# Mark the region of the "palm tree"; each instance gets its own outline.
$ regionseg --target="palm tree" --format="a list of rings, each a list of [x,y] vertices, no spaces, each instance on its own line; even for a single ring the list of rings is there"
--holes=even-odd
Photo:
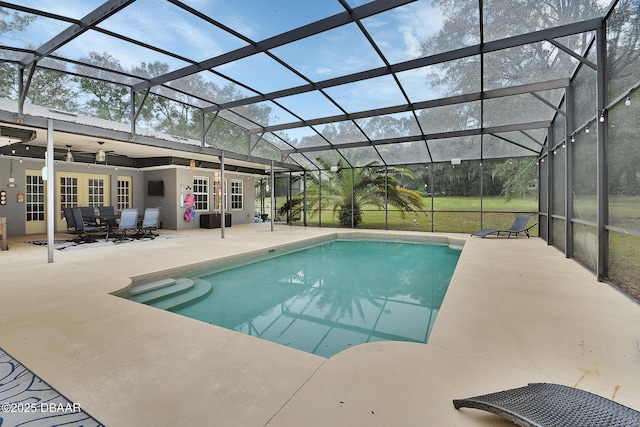
[[[381,208],[385,208],[385,201],[399,210],[403,218],[406,212],[414,212],[422,210],[422,196],[418,193],[400,186],[397,177],[402,176],[411,176],[411,171],[401,168],[386,169],[373,167],[374,162],[358,169],[344,169],[344,164],[340,160],[334,167],[335,172],[321,159],[316,159],[325,169],[318,175],[310,174],[310,182],[307,187],[307,207],[313,216],[320,210],[320,195],[323,209],[329,207],[333,212],[334,218],[337,214],[341,226],[351,227],[353,218],[353,225],[357,226],[363,221],[363,206],[370,205]],[[300,194],[287,201],[279,210],[279,215],[289,214],[289,217],[298,217],[302,209],[303,195]]]

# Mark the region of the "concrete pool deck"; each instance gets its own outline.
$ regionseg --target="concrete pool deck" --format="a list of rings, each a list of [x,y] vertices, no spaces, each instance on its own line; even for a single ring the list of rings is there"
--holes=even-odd
[[[599,283],[591,273],[538,238],[470,238],[466,235],[425,234],[467,240],[428,344],[387,342],[359,345],[326,359],[109,295],[129,285],[130,277],[340,232],[347,230],[276,226],[272,233],[268,224],[246,224],[226,229],[226,239],[220,239],[220,230],[203,229],[179,232],[180,238],[70,251],[55,251],[55,263],[47,264],[47,249],[25,243],[35,237],[9,238],[10,251],[0,252],[0,347],[107,426],[345,426],[432,425],[465,426],[514,425],[496,416],[472,409],[454,410],[451,400],[539,382],[552,382],[578,387],[640,410],[640,306],[605,283]]]

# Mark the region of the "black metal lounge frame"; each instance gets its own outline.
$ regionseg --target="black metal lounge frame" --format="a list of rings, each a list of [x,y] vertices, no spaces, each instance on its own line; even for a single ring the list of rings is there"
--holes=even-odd
[[[537,225],[537,222],[527,228],[527,224],[530,218],[531,217],[524,215],[517,215],[513,223],[510,228],[506,229],[486,229],[478,231],[472,234],[472,236],[479,236],[483,238],[491,234],[495,234],[499,237],[501,233],[506,233],[509,235],[506,237],[511,237],[511,235],[518,235],[524,232],[528,239],[530,236],[529,230]]]
[[[464,399],[453,400],[453,404],[456,409],[464,407],[484,410],[501,416],[523,427],[616,427],[620,426],[629,427],[640,427],[640,412],[611,400],[576,388],[550,383],[531,383],[527,386]]]

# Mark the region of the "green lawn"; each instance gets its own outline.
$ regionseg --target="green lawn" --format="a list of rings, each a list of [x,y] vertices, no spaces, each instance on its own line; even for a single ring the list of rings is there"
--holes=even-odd
[[[480,229],[480,199],[476,197],[437,197],[423,199],[424,211],[417,214],[405,212],[403,217],[401,212],[389,210],[388,217],[388,229],[446,232],[473,232]],[[516,213],[528,213],[534,217],[538,207],[537,199],[529,198],[513,198],[509,200],[496,197],[485,197],[482,201],[482,228],[505,228],[511,225]],[[622,228],[640,230],[640,197],[631,196],[627,197],[617,196],[610,198],[610,224]],[[574,217],[596,222],[596,201],[591,197],[579,197],[574,200]],[[385,211],[369,205],[364,211],[362,228],[385,229]],[[338,226],[338,222],[330,210],[323,210],[322,215],[322,226]],[[319,221],[318,214],[307,218],[309,225],[318,225]],[[286,198],[277,198],[276,205],[280,206],[285,202]],[[537,227],[532,230],[532,235],[538,235]]]
[[[424,198],[424,211],[419,213],[405,212],[403,216],[401,211],[388,210],[388,228],[398,230],[450,232],[470,233],[480,229],[480,200],[475,197],[439,197],[433,199],[433,213],[431,208],[432,204],[432,198]],[[530,198],[524,199],[484,198],[483,203],[483,228],[506,228],[511,225],[516,213],[529,212],[532,216],[537,210],[537,201]],[[361,228],[385,229],[385,210],[370,206],[365,208]],[[322,226],[339,226],[338,221],[330,210],[322,210]],[[318,214],[307,219],[309,225],[318,225],[319,221]],[[537,235],[537,227],[533,230],[533,235]],[[277,204],[284,203],[284,199],[277,201]]]
[[[640,283],[637,281],[640,276],[640,237],[614,232],[609,232],[609,247],[608,276],[610,280],[627,293],[633,296],[636,300],[640,302]]]
[[[485,197],[482,201],[482,210],[486,212],[490,211],[511,212],[533,212],[537,211],[538,205],[536,200],[532,198],[514,198],[510,199],[494,197]],[[480,199],[476,197],[437,197],[433,199],[434,210],[439,211],[480,211]],[[425,209],[431,210],[431,198],[425,198],[424,203]]]

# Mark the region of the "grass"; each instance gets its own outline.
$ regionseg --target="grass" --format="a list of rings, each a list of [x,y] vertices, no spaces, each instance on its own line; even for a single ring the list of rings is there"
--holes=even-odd
[[[640,303],[640,283],[637,281],[640,276],[640,237],[614,232],[609,232],[609,243],[608,278],[613,283],[625,292],[634,297]]]
[[[514,198],[510,199],[495,197],[484,197],[482,201],[482,210],[486,212],[488,211],[511,212],[532,212],[537,211],[538,207],[537,201],[532,198]],[[480,199],[476,197],[437,197],[433,199],[434,211],[480,211]],[[431,206],[431,198],[424,198],[424,204],[425,208],[430,210]]]
[[[373,206],[365,206],[364,210],[363,221],[360,227],[365,228],[384,229],[387,224],[389,229],[400,230],[429,231],[463,233],[469,233],[479,230],[481,222],[480,209],[480,199],[475,197],[439,197],[432,199],[426,197],[423,202],[424,210],[418,213],[410,212],[401,212],[390,208],[387,216],[383,210]],[[537,211],[537,201],[530,198],[524,199],[484,198],[482,205],[484,213],[482,219],[482,228],[506,228],[511,225],[516,213],[525,212],[533,213]],[[339,226],[338,219],[334,218],[332,210],[322,210],[322,226]],[[318,215],[307,218],[308,225],[319,225]],[[533,235],[537,235],[537,227],[533,230]],[[278,205],[285,202],[277,199]]]
[[[505,228],[510,226],[516,213],[536,213],[538,208],[537,200],[533,198],[515,198],[509,199],[494,197],[485,197],[482,201],[482,227],[480,217],[480,199],[476,197],[464,197],[446,196],[448,197],[423,198],[424,211],[417,214],[406,211],[403,219],[401,212],[390,210],[386,219],[384,210],[373,206],[365,206],[362,227],[384,229],[387,220],[389,229],[464,233],[476,231],[481,228]],[[615,196],[610,198],[610,224],[619,227],[627,229],[640,230],[640,196]],[[595,222],[597,201],[592,197],[579,197],[574,202],[574,217]],[[322,210],[322,226],[339,226],[338,219],[334,218],[331,210]],[[318,215],[307,217],[309,225],[318,225]],[[277,198],[276,203],[279,207],[285,202],[286,198]],[[537,227],[532,230],[532,235],[538,235]]]

